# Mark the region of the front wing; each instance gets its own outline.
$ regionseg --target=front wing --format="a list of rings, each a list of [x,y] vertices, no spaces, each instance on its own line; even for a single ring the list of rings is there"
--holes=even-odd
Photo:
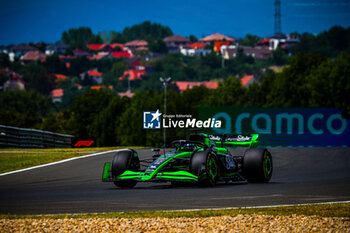
[[[144,172],[137,172],[128,170],[116,177],[112,177],[111,168],[111,163],[107,162],[106,162],[104,166],[102,178],[103,183],[104,182],[109,182],[127,180],[134,180],[140,182],[160,182],[173,181],[190,182],[194,182],[192,183],[198,182],[198,176],[192,174],[192,173],[185,171],[163,172],[157,172],[159,173],[146,171]]]

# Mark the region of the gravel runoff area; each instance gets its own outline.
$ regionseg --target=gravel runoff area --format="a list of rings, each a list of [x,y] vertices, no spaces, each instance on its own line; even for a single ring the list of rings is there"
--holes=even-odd
[[[83,218],[47,219],[49,218],[35,219],[26,218],[24,219],[0,219],[0,232],[95,232],[350,232],[350,218],[336,217],[328,217],[306,216],[295,215],[289,216],[253,215],[243,214],[245,215],[192,218],[183,217],[173,218],[135,218],[131,219],[127,218]]]

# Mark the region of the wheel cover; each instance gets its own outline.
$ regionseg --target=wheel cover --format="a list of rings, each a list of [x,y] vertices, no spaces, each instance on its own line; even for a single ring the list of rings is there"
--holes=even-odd
[[[214,179],[217,175],[217,166],[216,162],[214,158],[210,157],[208,164],[208,171],[211,178]]]
[[[263,161],[264,171],[265,177],[271,176],[270,175],[272,171],[272,162],[270,157],[265,151],[264,158],[264,163]]]

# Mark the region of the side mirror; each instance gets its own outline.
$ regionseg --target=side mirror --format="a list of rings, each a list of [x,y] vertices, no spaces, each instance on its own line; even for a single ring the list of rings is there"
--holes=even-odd
[[[158,148],[154,148],[151,150],[155,153],[152,155],[153,159],[158,159],[156,158],[160,157],[159,151],[161,150]]]

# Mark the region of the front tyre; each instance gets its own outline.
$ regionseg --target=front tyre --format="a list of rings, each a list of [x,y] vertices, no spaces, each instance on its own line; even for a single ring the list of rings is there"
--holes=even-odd
[[[246,151],[243,160],[243,172],[244,176],[250,184],[251,183],[268,183],[271,178],[273,170],[273,165],[271,153],[266,149],[264,148],[251,148]]]
[[[218,176],[219,172],[219,167],[217,162],[216,157],[212,152],[208,151],[200,151],[192,155],[190,165],[190,169],[191,173],[197,176],[199,180],[198,183],[201,186],[215,186],[216,180]]]
[[[114,178],[120,175],[126,171],[127,170],[134,171],[138,171],[138,170],[140,166],[138,157],[136,151],[129,149],[130,150],[125,150],[117,152],[114,156],[112,161],[111,168],[112,174],[112,178]],[[117,187],[124,188],[132,188],[136,185],[137,181],[129,180],[117,180],[119,181],[114,181],[114,183]]]

